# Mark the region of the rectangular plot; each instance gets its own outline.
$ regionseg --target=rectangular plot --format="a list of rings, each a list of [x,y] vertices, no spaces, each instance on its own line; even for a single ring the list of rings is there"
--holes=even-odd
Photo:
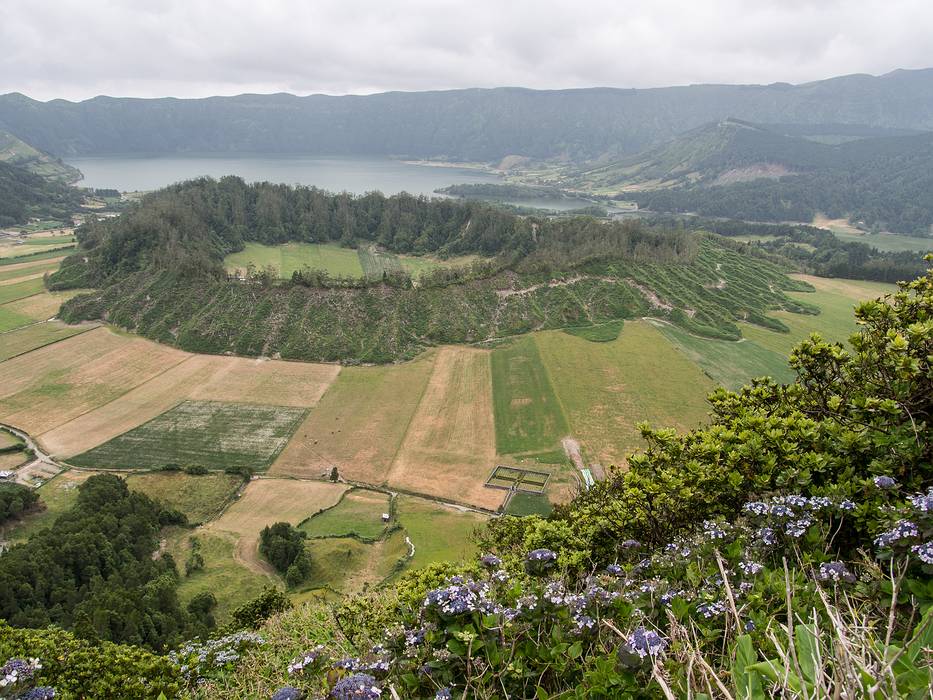
[[[465,347],[443,347],[438,352],[431,378],[387,478],[388,484],[416,493],[426,494],[494,509],[501,505],[501,494],[483,487],[490,469],[496,462],[495,435],[492,407],[491,376],[488,352]]]
[[[526,336],[492,352],[491,358],[497,450],[499,454],[513,454],[552,450],[569,431],[566,419],[548,377],[533,336]]]
[[[116,334],[106,328],[99,328],[16,357],[0,364],[0,419],[38,435],[119,397],[188,357],[186,353],[144,340]]]
[[[44,282],[41,277],[24,281],[12,280],[12,284],[0,284],[0,304],[3,304],[37,294],[44,290]]]
[[[88,325],[70,326],[57,321],[38,324],[5,333],[0,341],[0,363],[11,358],[64,339],[96,328],[98,324]]]
[[[154,419],[70,460],[76,466],[111,468],[155,468],[170,464],[218,469],[230,467],[247,467],[257,470],[266,469],[282,449],[305,414],[305,409],[284,407],[199,401],[186,401]]]
[[[5,305],[0,307],[0,333],[4,333],[35,322],[31,318],[8,308]],[[0,337],[0,344],[4,340]]]

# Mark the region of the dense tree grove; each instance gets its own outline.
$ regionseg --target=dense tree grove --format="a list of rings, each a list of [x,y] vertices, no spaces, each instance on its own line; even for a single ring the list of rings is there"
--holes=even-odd
[[[15,483],[0,483],[0,526],[8,520],[20,517],[24,513],[36,507],[39,503],[39,498],[35,489]]]
[[[141,493],[130,492],[122,479],[112,475],[95,475],[81,485],[76,504],[49,528],[32,536],[28,542],[14,546],[0,558],[0,617],[16,627],[43,627],[53,623],[74,630],[80,637],[136,644],[158,650],[178,642],[192,632],[193,619],[183,611],[176,596],[177,572],[170,556],[155,558],[161,527],[185,521],[183,514],[167,511]]]
[[[305,580],[310,573],[311,561],[305,546],[306,533],[302,532],[286,522],[278,522],[263,529],[260,534],[259,551],[285,578],[288,585],[293,586],[298,584]]]

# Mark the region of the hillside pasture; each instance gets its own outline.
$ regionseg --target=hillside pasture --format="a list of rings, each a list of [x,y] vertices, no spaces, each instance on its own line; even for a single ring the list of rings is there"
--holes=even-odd
[[[239,476],[217,472],[201,475],[192,475],[181,472],[170,472],[162,471],[126,475],[125,479],[129,489],[144,493],[150,497],[184,513],[190,524],[197,524],[205,522],[216,516],[234,495],[244,480]]]
[[[791,275],[795,278],[811,284],[817,291],[809,293],[789,293],[792,297],[813,304],[821,310],[819,315],[801,315],[780,311],[769,314],[781,320],[789,329],[789,333],[777,333],[760,327],[746,324],[742,326],[743,336],[763,347],[784,356],[788,355],[795,345],[816,331],[827,340],[845,342],[858,328],[852,311],[859,302],[896,292],[896,285],[867,281],[823,278],[807,275]]]
[[[527,335],[495,350],[491,353],[491,368],[495,422],[496,446],[499,455],[553,451],[559,446],[560,439],[568,433],[569,427],[541,359],[534,335]]]
[[[648,421],[657,427],[692,428],[707,416],[706,396],[715,385],[697,366],[671,345],[662,333],[645,321],[627,322],[615,341],[595,343],[556,330],[539,333],[536,338],[541,357],[568,420],[573,437],[582,442],[585,458],[607,465],[621,465],[628,454],[644,444],[636,425],[639,421]]]
[[[71,290],[62,292],[52,292],[46,291],[7,303],[2,308],[9,309],[25,315],[36,321],[43,321],[48,320],[56,316],[62,303],[75,296],[88,290]]]
[[[5,305],[0,307],[0,333],[4,333],[34,323],[33,319],[23,314],[7,308]]]
[[[0,267],[0,283],[8,282],[14,279],[26,279],[44,275],[47,272],[51,272],[57,269],[59,265],[59,259],[49,259]]]
[[[113,400],[177,364],[186,357],[185,353],[98,327],[12,358],[0,364],[0,420],[14,425],[34,435],[40,435],[76,417]],[[30,332],[47,324],[22,329]]]
[[[415,554],[409,565],[413,570],[437,561],[466,561],[477,554],[477,549],[471,538],[473,531],[488,521],[488,517],[478,513],[438,503],[428,499],[402,494],[397,497],[397,519],[407,533],[415,548]]]
[[[345,493],[339,503],[334,507],[312,516],[300,524],[299,528],[311,537],[355,536],[364,540],[378,540],[384,533],[387,526],[382,520],[382,513],[390,513],[390,497],[382,492],[365,489],[352,489]]]
[[[87,451],[158,416],[186,399],[281,405],[301,408],[313,406],[339,371],[339,366],[257,360],[244,358],[201,355],[187,355],[183,361],[111,402],[78,417],[40,436],[44,446],[52,453],[64,458]]]
[[[388,472],[423,395],[434,364],[435,352],[430,352],[404,364],[367,367],[344,367],[270,469],[270,475],[285,475],[297,477],[326,477],[335,465],[343,478],[375,485],[385,484]]]
[[[716,340],[694,336],[679,328],[666,323],[657,322],[653,323],[669,341],[688,358],[699,366],[714,382],[734,391],[754,378],[767,375],[782,383],[791,382],[794,376],[787,361],[786,356],[765,348],[753,341],[745,340],[740,342]]]
[[[71,458],[70,462],[77,466],[100,468],[156,468],[171,464],[219,469],[243,467],[261,471],[267,468],[282,449],[305,414],[305,409],[278,406],[187,400],[153,419],[86,452]]]
[[[245,273],[250,264],[258,270],[268,267],[274,268],[279,278],[288,279],[295,272],[307,268],[322,270],[335,277],[362,277],[364,273],[357,251],[352,248],[345,248],[335,244],[301,243],[294,242],[275,246],[269,246],[256,243],[246,243],[244,250],[227,256],[224,260],[224,266],[231,273]]]
[[[483,487],[484,482],[496,459],[495,432],[492,405],[492,387],[489,352],[472,348],[447,346],[439,349],[427,387],[387,478],[388,485],[407,491],[494,509],[501,505],[503,493]]]

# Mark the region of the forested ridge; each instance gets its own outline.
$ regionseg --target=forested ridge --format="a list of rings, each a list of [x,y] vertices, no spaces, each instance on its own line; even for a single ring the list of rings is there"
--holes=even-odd
[[[706,123],[730,117],[756,122],[857,125],[919,129],[933,129],[933,70],[899,71],[880,76],[850,75],[799,85],[704,85],[634,90],[602,88],[546,91],[517,88],[480,89],[345,96],[246,95],[200,99],[128,99],[100,97],[76,103],[60,100],[40,102],[16,93],[0,96],[0,123],[28,143],[56,155],[189,152],[355,154],[401,156],[469,161],[496,161],[513,154],[539,159],[568,158],[578,161],[637,152]]]
[[[809,307],[786,296],[782,290],[803,288],[785,276],[780,266],[739,252],[735,246],[684,230],[649,226],[636,222],[606,222],[584,217],[551,220],[516,216],[479,203],[434,200],[406,195],[331,195],[312,188],[264,184],[247,185],[237,178],[195,180],[155,193],[117,220],[93,223],[77,232],[81,247],[50,280],[51,288],[94,287],[100,291],[75,297],[62,307],[61,318],[71,321],[101,317],[155,339],[193,351],[351,362],[386,362],[410,357],[434,343],[486,341],[539,329],[587,325],[636,316],[658,315],[705,336],[738,339],[737,320],[784,328],[765,313],[778,307],[813,314]],[[246,240],[267,243],[335,241],[348,246],[370,241],[392,252],[440,255],[478,254],[484,257],[467,269],[441,269],[414,280],[403,274],[386,275],[380,279],[331,279],[316,270],[302,270],[283,283],[259,271],[246,280],[231,278],[222,268],[223,255],[240,249]]]
[[[0,162],[0,226],[9,226],[26,223],[30,217],[61,218],[69,218],[80,206],[84,196],[76,189],[57,182],[49,181],[38,175],[32,173],[22,167]]]

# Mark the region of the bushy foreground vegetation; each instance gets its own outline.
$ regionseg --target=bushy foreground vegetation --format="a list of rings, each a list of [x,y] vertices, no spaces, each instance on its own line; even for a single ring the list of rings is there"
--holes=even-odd
[[[482,205],[412,197],[328,195],[317,190],[264,184],[248,186],[236,178],[191,181],[156,193],[121,218],[80,229],[81,252],[67,259],[49,283],[54,288],[81,286],[101,289],[68,301],[59,315],[69,322],[100,317],[163,342],[197,352],[271,355],[304,360],[387,362],[410,357],[432,344],[485,341],[540,329],[591,326],[646,315],[663,317],[691,332],[712,337],[739,339],[737,319],[783,330],[766,312],[780,308],[809,314],[816,311],[782,293],[808,288],[785,277],[782,266],[739,252],[725,242],[679,229],[651,228],[636,222],[610,223],[582,217],[554,221],[515,216]],[[440,268],[421,274],[416,285],[405,272],[385,273],[379,278],[332,278],[322,271],[303,269],[284,282],[261,270],[244,280],[227,276],[222,258],[249,240],[270,244],[294,241],[377,245],[392,252],[444,255],[476,254],[487,257],[466,268]]]
[[[737,392],[716,391],[711,423],[685,434],[645,428],[649,449],[549,517],[499,517],[477,535],[486,555],[475,565],[435,565],[406,576],[390,590],[348,598],[333,607],[315,603],[275,615],[252,632],[265,614],[282,610],[268,591],[238,632],[189,645],[176,678],[190,697],[457,698],[926,697],[933,678],[928,650],[933,642],[933,444],[929,439],[933,394],[933,272],[889,298],[863,304],[856,313],[863,330],[851,339],[851,350],[812,337],[791,355],[797,381],[784,387],[763,379]],[[36,672],[35,681],[48,685],[67,682],[67,668]],[[11,654],[43,657],[19,646]]]

